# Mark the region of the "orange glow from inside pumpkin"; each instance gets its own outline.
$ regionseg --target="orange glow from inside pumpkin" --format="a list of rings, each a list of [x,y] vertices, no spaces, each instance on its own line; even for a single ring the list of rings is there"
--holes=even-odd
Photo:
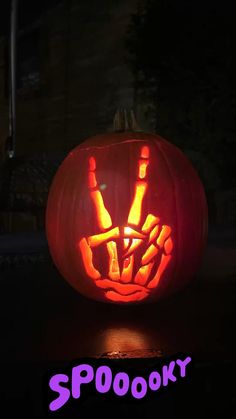
[[[133,270],[134,259],[134,255],[132,255],[126,258],[125,259],[123,263],[123,268],[121,276],[120,281],[124,283],[128,283],[131,282],[132,278]]]
[[[93,172],[89,172],[89,184],[91,188],[95,188],[97,185],[96,176],[95,178],[95,173]]]
[[[78,245],[81,253],[84,267],[87,274],[95,283],[97,287],[103,290],[107,299],[116,302],[131,302],[140,301],[144,299],[149,295],[150,291],[158,286],[160,279],[172,257],[173,242],[171,236],[171,228],[167,225],[159,226],[160,218],[152,214],[147,215],[142,225],[140,226],[142,211],[142,204],[148,185],[146,179],[149,160],[149,147],[145,146],[141,148],[140,158],[138,162],[138,177],[134,186],[134,194],[127,220],[129,225],[111,228],[112,224],[111,216],[105,206],[102,194],[97,185],[96,172],[96,161],[94,157],[89,158],[89,163],[88,184],[92,201],[96,212],[98,225],[101,231],[97,234],[81,239]],[[98,269],[94,266],[93,255],[93,248],[97,247],[105,244],[105,248],[108,255],[108,267],[106,277],[102,278]],[[145,243],[145,245],[142,249],[142,254],[139,268],[135,264],[135,253],[139,247]],[[123,249],[123,253],[119,259],[118,255],[118,249]],[[120,241],[122,246],[117,246]],[[154,264],[157,259],[159,264]]]
[[[94,204],[97,216],[99,227],[104,230],[105,229],[110,228],[112,224],[111,218],[109,213],[105,207],[102,195],[100,191],[97,187],[96,172],[96,162],[93,156],[89,160],[89,166],[88,181],[90,192],[91,197]]]
[[[124,239],[123,244],[124,242],[124,249],[126,249],[129,245],[130,239]]]
[[[149,263],[157,254],[158,253],[158,249],[152,244],[153,245],[150,245],[144,254],[142,258],[142,264],[145,265]]]
[[[153,267],[154,263],[153,261],[152,263],[150,263],[141,267],[137,273],[134,280],[135,283],[139,284],[144,286],[146,283],[150,275],[152,267]]]
[[[117,227],[114,228],[104,233],[96,234],[98,235],[89,236],[87,240],[88,240],[88,242],[91,247],[95,247],[102,244],[110,239],[117,238],[121,237],[120,236],[119,228]]]
[[[81,239],[79,243],[79,247],[81,252],[84,265],[84,266],[89,277],[90,277],[95,280],[101,277],[100,273],[96,270],[93,264],[93,255],[90,247],[88,244],[87,240],[84,238],[82,239]]]
[[[94,157],[90,157],[89,160],[89,171],[95,171],[96,169],[96,162]]]
[[[144,160],[140,160],[139,163],[139,171],[138,175],[140,179],[144,179],[146,176],[146,172],[148,164],[148,162]]]
[[[148,285],[148,288],[151,289],[156,288],[160,280],[161,276],[168,264],[171,258],[171,255],[168,255],[162,254],[161,261],[156,274],[153,279],[152,279]]]
[[[111,218],[107,210],[104,205],[103,199],[100,191],[98,190],[94,190],[96,191],[91,191],[91,196],[93,201],[96,208],[97,213],[98,217],[98,223],[100,228],[102,229],[106,229],[110,227],[111,227],[112,223]]]
[[[132,253],[133,253],[136,248],[142,243],[142,239],[132,239],[131,242],[130,246],[128,250],[124,256],[126,257],[130,255]],[[124,240],[126,240],[125,238]]]
[[[124,227],[124,236],[126,237],[141,238],[141,239],[146,237],[141,233],[140,233],[133,229],[129,227]]]
[[[172,252],[173,246],[173,242],[171,238],[169,237],[165,242],[164,247],[166,254],[170,254]]]
[[[171,232],[171,228],[169,226],[163,225],[162,229],[159,236],[156,241],[159,247],[163,247],[165,240],[167,239]]]
[[[111,241],[106,244],[109,256],[109,277],[113,280],[119,280],[120,276],[120,271],[118,262],[117,249],[116,243],[113,241]]]
[[[108,279],[101,279],[96,282],[96,283],[99,287],[105,289],[112,288],[115,290],[114,291],[118,292],[123,296],[130,296],[130,294],[137,292],[141,292],[143,291],[143,287],[142,287],[137,284],[129,283],[131,284],[124,284],[117,282],[113,282],[112,280]]]
[[[142,146],[141,153],[141,158],[143,158],[148,159],[149,157],[149,148],[148,146],[144,146],[143,148]]]
[[[135,225],[139,225],[141,217],[142,203],[147,187],[147,182],[137,181],[135,187],[135,193],[134,197],[129,214],[128,219],[128,223]]]
[[[151,231],[149,237],[149,242],[152,242],[157,236],[159,231],[159,227],[157,224]]]
[[[159,223],[159,218],[151,214],[149,214],[146,219],[142,228],[142,232],[146,233],[150,232],[150,231],[154,226],[155,225]]]
[[[145,288],[141,291],[133,292],[133,288],[131,293],[128,295],[121,295],[120,292],[112,291],[107,291],[106,293],[106,297],[110,300],[114,302],[121,303],[125,302],[127,303],[132,302],[136,302],[140,301],[144,299],[148,296],[148,292]]]

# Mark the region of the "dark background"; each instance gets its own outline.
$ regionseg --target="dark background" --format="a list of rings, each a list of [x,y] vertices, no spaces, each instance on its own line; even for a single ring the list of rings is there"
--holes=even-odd
[[[171,0],[141,1],[134,0],[106,1],[61,0],[54,1],[20,0],[18,14],[17,54],[16,137],[16,156],[9,160],[6,153],[6,140],[8,136],[10,1],[2,1],[0,7],[0,253],[1,367],[3,387],[1,393],[3,401],[13,414],[29,411],[34,416],[42,416],[42,382],[44,374],[53,367],[81,357],[106,356],[110,359],[118,357],[121,371],[130,358],[138,358],[143,370],[155,359],[181,352],[194,355],[196,373],[187,385],[172,391],[159,401],[153,401],[136,406],[128,403],[115,406],[119,413],[140,411],[144,414],[155,409],[164,417],[177,417],[185,415],[206,417],[218,411],[226,416],[235,405],[236,393],[231,378],[235,371],[235,292],[236,254],[235,105],[235,14],[232,2]],[[205,188],[209,210],[209,235],[201,266],[194,282],[179,294],[157,304],[132,308],[108,306],[86,300],[75,293],[56,271],[49,254],[44,231],[44,218],[49,186],[58,166],[69,150],[91,135],[111,130],[114,113],[118,107],[133,108],[139,123],[144,130],[156,132],[182,149],[196,168]],[[84,408],[111,410],[113,406],[91,397]]]

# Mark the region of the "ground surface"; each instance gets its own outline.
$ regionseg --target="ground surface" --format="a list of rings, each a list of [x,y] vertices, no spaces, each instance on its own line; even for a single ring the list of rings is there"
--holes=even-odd
[[[17,402],[25,413],[25,401],[36,399],[39,405],[40,384],[42,376],[55,365],[64,365],[69,361],[83,357],[105,356],[109,358],[118,358],[122,361],[137,357],[148,366],[150,357],[163,357],[180,352],[190,354],[194,357],[199,375],[192,387],[192,393],[188,395],[194,399],[197,388],[201,382],[201,398],[213,397],[213,405],[219,396],[223,401],[221,407],[223,412],[225,405],[232,405],[235,401],[235,394],[230,386],[222,399],[219,386],[215,389],[216,382],[229,381],[236,364],[235,316],[236,298],[236,249],[233,238],[226,238],[220,242],[215,239],[209,240],[201,268],[195,281],[185,289],[168,299],[155,304],[132,307],[122,307],[98,303],[85,299],[75,292],[63,279],[53,265],[48,254],[44,236],[40,234],[37,239],[33,236],[25,236],[20,239],[0,238],[1,260],[0,278],[1,356],[1,376],[6,386],[4,396],[9,407],[9,393],[7,389],[13,375],[22,381],[20,386],[15,386],[11,396],[13,413],[17,413]],[[169,417],[176,417],[171,408]]]

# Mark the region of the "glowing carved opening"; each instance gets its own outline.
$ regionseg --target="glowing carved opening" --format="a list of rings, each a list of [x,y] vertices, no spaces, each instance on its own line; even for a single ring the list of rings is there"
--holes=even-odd
[[[141,158],[144,158],[148,159],[149,157],[149,148],[148,146],[144,146],[143,148],[142,146],[141,153]]]
[[[95,208],[97,216],[98,223],[100,228],[102,229],[106,229],[110,227],[111,227],[112,223],[111,218],[109,213],[105,207],[104,203],[103,198],[100,191],[97,187],[96,172],[96,161],[93,156],[89,160],[89,168],[88,181],[90,192],[91,197],[94,203]]]
[[[172,252],[173,248],[173,242],[170,236],[165,242],[164,245],[164,247],[166,254],[170,254]]]
[[[136,225],[140,224],[142,206],[142,202],[147,188],[147,182],[137,181],[136,184],[135,189],[135,193],[133,201],[131,207],[128,219],[128,223]]]
[[[140,223],[142,207],[142,203],[147,187],[147,182],[143,181],[137,180],[135,186],[135,191],[133,201],[130,210],[128,218],[128,223],[135,225],[137,225]],[[138,178],[141,179],[145,179],[146,177],[146,170],[149,163],[149,149],[147,146],[143,146],[141,150],[141,158],[143,159],[139,160],[138,171]],[[147,160],[141,160],[144,159],[144,158]]]
[[[157,224],[151,231],[149,237],[149,243],[153,241],[154,241],[158,234],[159,230],[159,226]]]
[[[154,288],[156,288],[160,280],[162,274],[166,268],[171,258],[171,255],[165,256],[167,255],[162,254],[161,261],[156,274],[153,279],[152,279],[148,285],[148,287],[149,289]]]
[[[126,283],[131,282],[132,278],[133,271],[134,255],[130,255],[132,256],[126,258],[123,263],[123,268],[120,280],[122,281],[120,282]]]
[[[139,173],[138,175],[140,179],[144,179],[146,176],[146,171],[148,163],[145,161],[140,161],[139,164]]]
[[[163,224],[162,229],[158,238],[156,242],[157,243],[159,247],[163,247],[164,243],[165,240],[167,239],[171,232],[171,228],[168,226],[164,225]]]
[[[172,256],[173,242],[170,236],[171,232],[171,228],[167,225],[163,225],[161,231],[159,225],[160,218],[152,214],[148,214],[142,226],[140,226],[142,211],[142,203],[148,186],[145,180],[147,175],[147,167],[149,163],[149,147],[145,146],[141,148],[140,158],[138,162],[138,176],[135,183],[133,199],[128,216],[128,223],[133,226],[139,226],[137,230],[130,226],[110,228],[113,224],[109,213],[104,204],[103,198],[102,194],[98,188],[96,177],[96,161],[94,157],[89,158],[88,184],[91,198],[94,204],[98,224],[102,232],[86,238],[81,239],[78,244],[81,254],[86,273],[91,279],[95,280],[96,285],[100,288],[104,290],[107,299],[116,302],[126,302],[139,301],[147,297],[151,289],[157,287],[161,277],[167,266]],[[108,255],[108,278],[101,278],[99,271],[93,266],[93,247],[105,244]],[[146,243],[147,246],[141,259],[142,266],[133,275],[135,251],[142,243]],[[123,262],[123,266],[120,268],[117,249],[117,242],[114,240],[122,240],[123,249],[127,251],[122,256]],[[153,270],[155,262],[155,258],[159,251],[161,251],[161,260],[154,273]],[[109,231],[103,232],[109,228]]]
[[[97,246],[101,244],[110,239],[117,238],[120,236],[119,229],[120,228],[116,227],[111,230],[104,233],[96,234],[98,235],[89,236],[88,239],[87,239],[90,246],[93,247]]]
[[[94,267],[92,259],[93,259],[93,255],[91,249],[88,244],[86,239],[84,238],[80,240],[79,245],[80,250],[82,255],[83,262],[86,272],[89,276],[90,277],[95,280],[101,277],[100,273]]]
[[[132,232],[133,231],[135,231],[130,227],[124,227],[124,235],[127,236],[131,236]]]
[[[96,209],[98,222],[100,228],[102,229],[106,229],[110,227],[111,227],[112,223],[111,218],[107,210],[104,205],[103,199],[100,191],[98,190],[94,190],[96,191],[91,191],[91,197],[94,203]]]
[[[129,227],[124,227],[124,235],[125,237],[138,238],[145,238],[145,235],[144,235],[133,229]]]
[[[124,270],[128,268],[130,265],[130,258],[125,258],[123,265]]]
[[[152,228],[154,227],[154,225],[159,223],[160,219],[157,217],[151,214],[149,214],[146,219],[142,228],[142,231],[145,233],[149,233]]]
[[[90,157],[89,160],[89,170],[91,171],[95,171],[96,169],[96,161],[94,157]]]
[[[125,257],[126,257],[132,253],[134,252],[134,250],[144,241],[141,239],[133,239],[131,242],[131,244],[128,250],[124,256]]]
[[[157,255],[158,251],[158,250],[153,244],[151,245],[150,245],[144,254],[142,258],[142,265],[146,265],[148,263]]]
[[[94,172],[89,172],[89,182],[90,188],[95,188],[97,185],[96,177]]]
[[[130,239],[126,238],[128,239],[124,239],[123,244],[124,242],[124,249],[126,249],[129,245]]]
[[[106,244],[109,256],[109,277],[113,280],[119,280],[120,276],[120,271],[118,262],[117,249],[116,243],[113,241],[111,241]]]
[[[138,291],[143,291],[143,288],[137,284],[125,284],[125,285],[118,282],[113,282],[112,280],[108,279],[101,279],[96,282],[96,285],[101,288],[106,289],[108,288],[112,288],[116,291],[123,295],[128,295],[134,293]]]
[[[108,291],[106,292],[106,296],[110,301],[119,302],[126,302],[128,303],[133,302],[140,301],[144,299],[148,296],[148,291],[145,289],[141,290],[143,291],[138,291],[133,293],[129,295],[121,295],[118,293],[114,291]]]
[[[141,267],[137,273],[135,277],[134,282],[140,285],[145,285],[150,275],[152,268],[154,264],[154,262],[153,262]]]

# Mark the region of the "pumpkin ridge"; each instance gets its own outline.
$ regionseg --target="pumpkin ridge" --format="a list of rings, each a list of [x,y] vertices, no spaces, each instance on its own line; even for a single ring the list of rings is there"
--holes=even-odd
[[[161,154],[167,168],[172,185],[174,196],[174,201],[176,217],[176,227],[174,232],[175,236],[175,242],[176,262],[176,266],[178,266],[179,256],[179,215],[178,211],[177,198],[176,187],[175,182],[172,176],[171,168],[167,158],[166,155],[165,151],[162,149],[161,144],[158,144],[158,148]],[[175,279],[176,277],[176,269],[175,271]],[[168,144],[167,140],[166,143]]]
[[[79,148],[78,152],[83,151],[88,151],[92,150],[101,149],[107,148],[113,146],[117,146],[129,143],[137,143],[135,142],[147,143],[147,140],[143,139],[136,139],[130,140],[132,139],[128,139],[123,141],[111,143],[104,145],[98,146],[100,145],[92,145],[88,147],[80,147],[80,150]]]

